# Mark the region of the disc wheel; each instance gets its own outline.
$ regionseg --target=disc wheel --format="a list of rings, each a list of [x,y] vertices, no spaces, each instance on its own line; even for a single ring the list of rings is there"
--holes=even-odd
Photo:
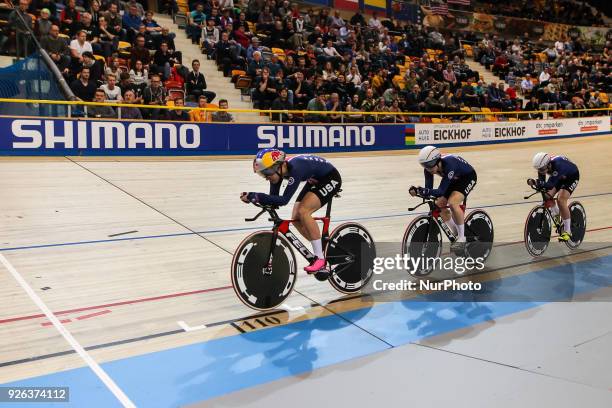
[[[579,247],[583,240],[585,235],[587,223],[586,212],[584,208],[580,202],[574,202],[569,205],[571,224],[571,239],[568,241],[566,241],[566,245],[571,249],[575,249]]]
[[[430,217],[424,216],[420,216],[413,220],[407,228],[402,241],[402,255],[408,255],[408,257],[416,259],[421,258],[427,262],[418,263],[423,267],[413,270],[408,270],[408,272],[416,276],[424,276],[430,274],[434,268],[432,264],[429,260],[439,258],[442,252],[442,235],[440,229],[436,223],[432,221]]]
[[[466,249],[465,250],[466,256],[474,259],[479,258],[486,260],[491,253],[494,237],[494,230],[492,221],[488,214],[482,210],[475,210],[468,215],[465,220]]]
[[[370,234],[362,225],[355,223],[345,223],[334,229],[328,239],[328,243],[325,250],[325,256],[330,268],[329,283],[338,291],[344,293],[353,293],[358,291],[368,283],[373,273],[373,266],[376,255],[376,250],[373,238]]]
[[[551,235],[552,221],[549,214],[546,210],[544,206],[540,205],[533,208],[529,213],[526,220],[524,230],[524,240],[525,246],[529,254],[535,257],[541,256],[547,249],[549,244]]]
[[[285,238],[279,235],[276,240],[275,247],[272,254],[272,263],[268,265],[270,249],[273,237],[273,231],[258,231],[245,238],[236,250],[232,261],[231,272],[232,285],[239,299],[247,306],[256,310],[266,310],[274,308],[282,304],[291,293],[295,285],[297,274],[297,267],[294,253]]]

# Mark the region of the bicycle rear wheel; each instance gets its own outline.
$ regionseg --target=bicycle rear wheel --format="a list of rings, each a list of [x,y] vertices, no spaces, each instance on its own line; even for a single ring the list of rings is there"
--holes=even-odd
[[[335,228],[329,237],[325,250],[325,257],[330,267],[330,275],[328,281],[337,291],[344,293],[353,293],[358,291],[367,284],[372,276],[374,259],[376,256],[376,251],[374,241],[369,232],[362,225],[355,223],[345,223]]]
[[[273,231],[258,231],[245,238],[235,252],[232,262],[231,275],[233,288],[240,300],[247,306],[256,310],[266,310],[274,308],[281,304],[291,293],[296,282],[297,270],[295,256],[290,246],[284,237],[278,235],[272,257],[271,267],[267,267],[273,235]]]
[[[465,219],[465,225],[466,245],[465,250],[466,256],[474,259],[479,258],[487,259],[491,253],[494,237],[494,230],[492,221],[488,214],[482,210],[474,210]]]
[[[551,235],[552,221],[548,212],[542,204],[533,208],[529,213],[526,220],[524,230],[524,240],[525,246],[529,254],[535,257],[541,256],[546,250],[549,244]]]
[[[574,201],[569,206],[571,222],[571,239],[568,241],[566,241],[566,245],[571,249],[576,249],[582,242],[584,238],[587,224],[586,211],[580,202]]]

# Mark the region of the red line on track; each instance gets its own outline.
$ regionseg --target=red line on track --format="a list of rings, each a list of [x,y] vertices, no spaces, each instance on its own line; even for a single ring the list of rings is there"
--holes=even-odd
[[[104,308],[134,304],[160,300],[191,295],[211,292],[229,289],[233,286],[222,286],[224,287],[211,288],[187,292],[183,292],[146,298],[124,301],[106,304],[72,309],[54,312],[55,315],[59,315]],[[30,315],[22,316],[0,320],[0,324],[10,323],[11,322],[27,320],[45,317],[44,313],[43,314]]]
[[[104,310],[99,312],[98,312],[80,316],[75,318],[78,320],[82,320],[98,316],[106,314],[112,312],[109,310]]]
[[[44,327],[49,326],[50,326],[54,323],[50,322],[45,322],[40,324]],[[71,319],[63,319],[65,320],[60,320],[60,323],[67,323],[71,322]]]

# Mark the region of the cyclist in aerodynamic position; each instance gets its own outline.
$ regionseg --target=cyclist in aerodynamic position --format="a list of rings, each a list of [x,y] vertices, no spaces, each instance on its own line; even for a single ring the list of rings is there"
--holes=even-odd
[[[457,235],[457,239],[451,245],[451,250],[456,253],[464,250],[466,241],[464,227],[464,215],[461,205],[465,203],[467,197],[476,184],[477,180],[476,170],[465,160],[458,155],[442,155],[439,149],[434,146],[426,146],[419,152],[418,161],[424,167],[425,187],[419,187],[411,186],[409,191],[412,196],[435,197],[437,206],[442,209],[441,216],[453,232]],[[442,179],[438,189],[433,189],[433,177],[437,173]]]
[[[563,231],[559,237],[559,241],[569,241],[571,238],[571,216],[568,204],[568,199],[577,187],[579,180],[579,171],[577,166],[566,157],[562,156],[552,156],[544,152],[539,152],[533,158],[532,162],[533,166],[538,172],[538,180],[528,179],[528,184],[533,187],[546,189],[551,200],[557,195],[557,204],[550,209],[554,217],[560,217],[563,224]],[[545,179],[547,174],[549,175],[548,180]]]
[[[322,247],[320,228],[311,215],[330,201],[332,197],[338,193],[343,183],[339,171],[323,157],[307,154],[286,158],[286,153],[277,149],[270,148],[260,150],[256,155],[253,164],[253,171],[270,182],[270,190],[269,194],[253,192],[242,193],[240,197],[243,202],[265,205],[282,206],[287,205],[299,186],[301,182],[306,182],[295,202],[292,213],[292,218],[295,226],[302,235],[311,242],[314,254],[318,258],[311,264],[303,269],[310,274],[323,271],[327,268]],[[280,190],[283,179],[288,182],[281,196]]]

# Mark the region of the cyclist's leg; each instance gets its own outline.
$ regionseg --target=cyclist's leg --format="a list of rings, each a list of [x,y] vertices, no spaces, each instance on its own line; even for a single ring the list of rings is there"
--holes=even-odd
[[[458,191],[452,191],[448,199],[448,203],[453,220],[456,225],[457,231],[457,240],[461,242],[465,240],[464,223],[464,213],[461,207],[466,198],[464,194]]]
[[[303,198],[299,207],[298,214],[298,218],[303,229],[302,235],[311,242],[313,253],[317,258],[312,264],[305,268],[306,271],[310,273],[317,272],[325,267],[325,263],[320,230],[317,223],[311,215],[321,207],[321,202],[318,196],[312,192],[308,192]]]
[[[444,221],[449,227],[454,234],[457,234],[457,227],[455,223],[452,218],[450,210],[447,208],[448,204],[447,197],[443,196],[437,198],[435,202],[437,206],[441,209],[441,216]]]
[[[559,207],[559,211],[563,225],[563,232],[571,235],[571,216],[570,211],[568,205],[568,201],[571,195],[571,192],[561,187],[557,196],[557,202]]]
[[[293,208],[291,218],[294,220],[293,225],[298,231],[302,236],[306,237],[307,233],[299,218],[299,213],[301,205],[301,202],[306,194],[310,189],[309,185],[307,183],[302,189],[297,198]]]

